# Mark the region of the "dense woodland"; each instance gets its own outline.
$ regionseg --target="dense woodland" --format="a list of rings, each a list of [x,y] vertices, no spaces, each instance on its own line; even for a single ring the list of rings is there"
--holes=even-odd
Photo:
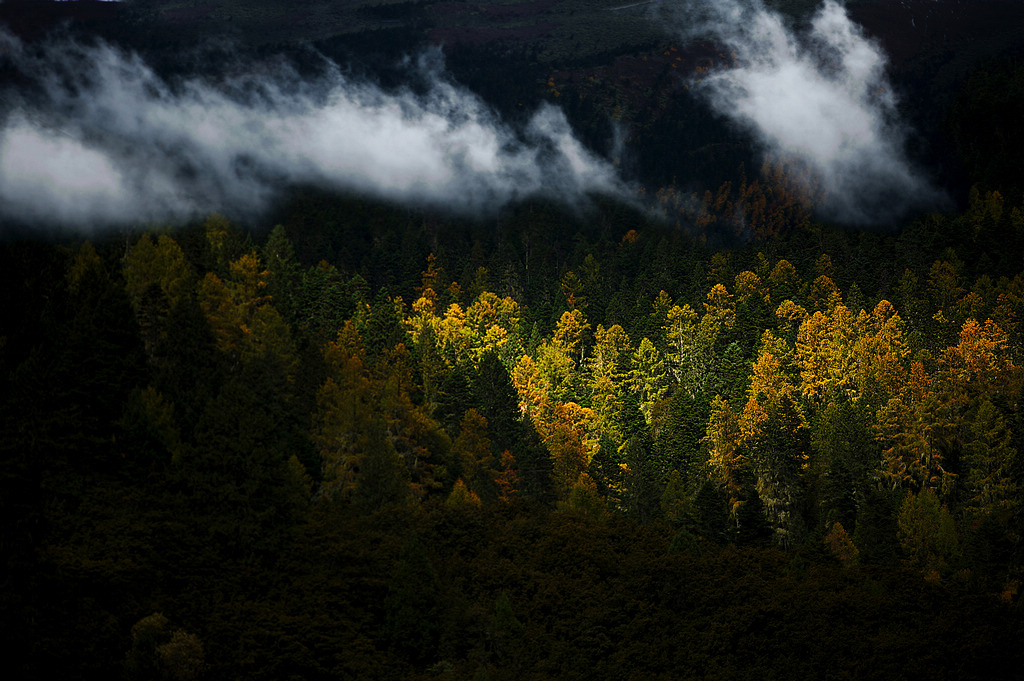
[[[842,668],[852,677],[989,677],[991,666],[1019,664],[1022,505],[1021,315],[1024,302],[1024,208],[977,189],[963,214],[925,216],[898,233],[846,232],[805,219],[777,236],[715,249],[685,231],[612,205],[575,218],[544,204],[526,204],[489,223],[463,223],[308,191],[296,196],[272,231],[247,233],[217,214],[190,228],[121,233],[87,241],[14,241],[2,247],[4,287],[10,294],[3,325],[3,524],[5,637],[16,645],[12,664],[23,676],[214,678],[608,678],[728,678],[752,672],[789,679]]]
[[[646,109],[630,108],[629,92],[595,56],[556,68],[502,45],[448,49],[452,71],[502,113],[544,100],[559,104],[595,149],[613,106],[636,128],[631,151],[649,165],[637,173],[646,184],[632,207],[598,197],[579,210],[533,199],[476,220],[297,186],[266,220],[246,224],[215,214],[181,227],[96,228],[88,237],[0,224],[0,625],[12,678],[241,679],[986,679],[1018,676],[1024,660],[1024,455],[1024,176],[1020,162],[1024,69],[1013,57],[975,65],[934,111],[905,106],[934,141],[912,152],[951,196],[948,208],[867,230],[821,222],[815,196],[778,163],[761,166],[739,134],[661,78]],[[317,45],[335,57],[378,34],[366,32]],[[638,58],[668,73],[676,53],[660,43]],[[531,62],[513,88],[494,85],[520,58]]]

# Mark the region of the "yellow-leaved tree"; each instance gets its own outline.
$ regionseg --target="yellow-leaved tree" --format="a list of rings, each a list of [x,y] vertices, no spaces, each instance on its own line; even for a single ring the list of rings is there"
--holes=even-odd
[[[809,429],[799,397],[799,392],[792,366],[793,351],[786,342],[766,330],[762,337],[758,355],[753,367],[747,401],[739,418],[739,428],[744,450],[756,479],[756,490],[765,508],[765,516],[775,535],[775,542],[784,547],[798,541],[803,530],[800,506],[800,478],[809,458]]]
[[[836,304],[828,314],[818,311],[803,320],[797,332],[795,355],[795,361],[800,370],[800,387],[802,396],[812,403],[818,405],[837,400],[852,400],[856,395],[857,358],[854,349],[857,339],[856,327],[850,311],[844,305]]]

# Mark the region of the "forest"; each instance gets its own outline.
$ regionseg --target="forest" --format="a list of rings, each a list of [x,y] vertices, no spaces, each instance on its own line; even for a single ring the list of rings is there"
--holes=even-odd
[[[1024,177],[1020,170],[1024,67],[1018,57],[984,61],[962,79],[935,126],[947,134],[921,153],[952,200],[930,210],[904,207],[884,225],[849,225],[822,215],[823,189],[803,183],[799,168],[759,154],[694,99],[633,111],[633,152],[669,169],[680,158],[711,159],[685,179],[651,168],[632,200],[592,194],[582,206],[543,196],[522,197],[482,217],[297,182],[258,220],[212,212],[180,223],[38,229],[20,216],[0,224],[0,490],[1,622],[12,678],[237,679],[982,679],[1014,677],[1024,663],[1024,455]],[[582,137],[601,137],[601,112],[628,102],[629,89],[584,60],[545,70],[538,79],[495,94],[498,111],[525,97],[565,104]],[[472,58],[493,48],[456,46],[447,58],[468,83],[523,56],[496,47],[491,67]],[[657,148],[664,139],[708,133],[725,151]],[[645,50],[688,68],[706,69],[701,46],[679,58],[669,43]],[[401,2],[363,12],[388,23],[420,7]]]
[[[310,193],[290,207],[291,222],[249,235],[218,214],[186,229],[147,231],[93,241],[8,243],[2,248],[4,285],[20,299],[4,322],[4,549],[8,575],[3,604],[23,675],[59,671],[73,676],[343,678],[553,678],[730,678],[756,670],[803,678],[836,664],[855,677],[887,678],[941,670],[951,678],[976,678],[1019,662],[1021,557],[1020,364],[1024,211],[994,192],[974,193],[965,213],[924,217],[896,234],[844,231],[808,221],[782,236],[714,250],[687,234],[613,209],[579,224],[545,204],[524,206],[499,226],[427,223],[402,211]],[[335,255],[307,265],[310,253]]]

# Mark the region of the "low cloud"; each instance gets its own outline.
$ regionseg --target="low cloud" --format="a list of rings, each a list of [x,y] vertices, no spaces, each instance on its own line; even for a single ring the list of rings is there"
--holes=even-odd
[[[216,210],[249,217],[260,214],[289,184],[306,183],[472,214],[491,211],[506,203],[532,196],[546,196],[573,205],[584,205],[591,194],[629,195],[612,165],[580,145],[560,109],[542,105],[523,130],[512,129],[476,96],[445,77],[438,53],[428,54],[408,66],[422,88],[387,91],[371,83],[347,78],[336,65],[324,60],[318,77],[301,76],[284,61],[249,65],[250,74],[214,80],[192,77],[169,82],[160,77],[139,57],[106,44],[86,45],[65,41],[31,50],[9,35],[0,35],[2,58],[27,86],[0,92],[0,214],[8,219],[85,228],[96,225],[181,221]]]
[[[718,66],[692,88],[717,111],[750,132],[768,157],[802,171],[804,181],[819,194],[819,211],[826,217],[855,224],[885,224],[907,209],[937,201],[937,194],[905,155],[907,129],[899,122],[896,96],[885,75],[886,58],[880,47],[866,37],[838,2],[826,0],[805,26],[795,27],[757,0],[681,0],[660,6],[661,17],[686,37],[707,36],[733,52],[732,64]]]

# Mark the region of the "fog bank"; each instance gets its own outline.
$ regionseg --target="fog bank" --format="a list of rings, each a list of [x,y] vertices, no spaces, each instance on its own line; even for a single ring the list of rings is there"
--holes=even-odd
[[[801,179],[819,196],[818,210],[826,217],[848,223],[883,224],[909,208],[938,200],[937,193],[905,156],[907,130],[899,120],[896,95],[885,74],[886,58],[881,49],[850,19],[844,7],[833,0],[826,0],[806,24],[795,26],[757,0],[717,0],[713,2],[679,0],[662,4],[657,15],[675,32],[686,37],[709,37],[731,52],[731,64],[719,64],[691,88],[721,114],[751,134],[769,159],[782,162],[804,174]]]
[[[387,91],[372,83],[353,80],[324,58],[319,76],[301,76],[283,60],[255,64],[244,74],[215,80],[193,77],[167,82],[139,57],[106,44],[85,45],[65,40],[30,49],[8,34],[0,34],[0,58],[31,86],[0,92],[3,114],[0,132],[0,215],[26,221],[69,226],[177,222],[215,211],[250,217],[264,211],[288,184],[304,183],[469,214],[490,212],[509,202],[532,196],[550,197],[574,206],[583,205],[593,192],[627,197],[629,192],[611,165],[579,144],[560,108],[543,105],[522,130],[504,123],[476,96],[445,75],[438,51],[426,54],[408,64],[410,75],[425,87]]]

